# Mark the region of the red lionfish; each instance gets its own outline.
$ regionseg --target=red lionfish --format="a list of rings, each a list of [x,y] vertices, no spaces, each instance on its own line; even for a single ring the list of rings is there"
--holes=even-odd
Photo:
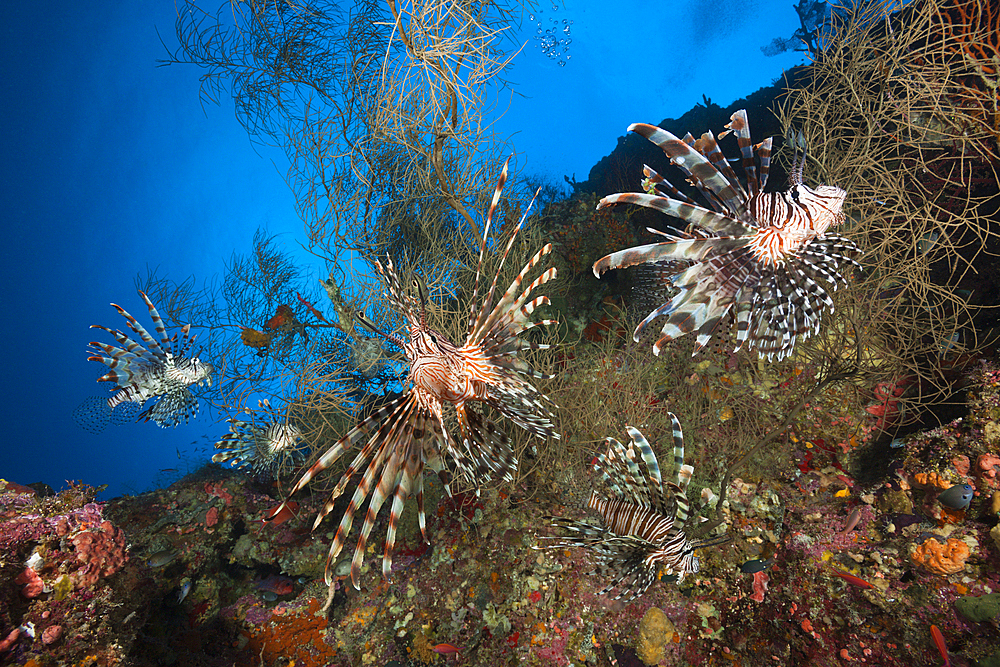
[[[158,312],[145,293],[138,291],[150,313],[159,341],[155,340],[137,320],[120,306],[111,304],[125,319],[130,329],[141,338],[142,343],[134,341],[125,334],[99,325],[91,326],[109,332],[122,348],[99,342],[91,342],[90,347],[95,354],[87,360],[101,362],[111,370],[97,380],[115,382],[118,388],[110,398],[104,400],[106,418],[110,419],[112,411],[122,403],[133,403],[140,406],[150,399],[154,402],[138,414],[139,419],[151,420],[161,427],[174,427],[196,415],[199,407],[198,400],[191,390],[192,386],[211,385],[212,365],[187,356],[195,339],[190,333],[190,323],[181,328],[182,337],[167,337],[164,324]]]
[[[772,138],[752,146],[745,110],[734,112],[728,127],[737,137],[750,194],[743,188],[710,131],[696,141],[689,133],[682,140],[664,129],[645,124],[632,124],[629,129],[656,143],[710,203],[714,212],[697,205],[652,169],[644,165],[646,193],[619,193],[602,198],[597,208],[620,202],[650,207],[690,223],[686,232],[669,233],[648,229],[669,241],[630,248],[605,256],[593,265],[597,277],[607,270],[651,263],[658,278],[681,289],[671,300],[652,312],[638,325],[634,335],[636,342],[644,328],[657,316],[668,315],[653,349],[657,355],[665,343],[686,334],[696,333],[696,353],[713,337],[727,334],[735,320],[737,351],[744,343],[769,360],[780,360],[790,355],[796,343],[818,332],[823,307],[834,308],[824,283],[835,288],[844,278],[837,272],[843,264],[859,265],[851,256],[861,252],[851,240],[825,233],[843,221],[844,189],[822,184],[813,189],[801,183],[806,152],[794,159],[788,192],[764,193],[769,168]],[[755,156],[761,161],[758,181]]]
[[[603,596],[618,586],[619,592],[615,599],[632,600],[642,595],[657,578],[662,569],[662,575],[676,577],[678,584],[689,574],[699,571],[699,562],[694,553],[696,549],[728,541],[728,537],[697,541],[690,540],[683,529],[690,514],[686,491],[694,467],[684,464],[683,433],[678,419],[668,412],[673,427],[674,459],[677,470],[676,483],[663,483],[657,459],[645,437],[634,427],[626,427],[632,442],[626,447],[613,437],[606,438],[607,452],[597,455],[594,466],[599,469],[606,494],[593,490],[586,504],[587,509],[600,515],[602,526],[562,517],[551,517],[554,523],[576,534],[567,538],[560,538],[549,548],[586,547],[595,552],[598,564],[593,572],[612,580],[598,593]],[[642,458],[647,474],[640,472],[637,456]]]
[[[416,494],[420,530],[428,544],[423,503],[423,470],[425,465],[442,474],[444,450],[451,455],[460,473],[475,485],[482,477],[499,476],[511,481],[517,463],[504,432],[469,404],[480,401],[494,408],[517,425],[540,437],[559,437],[552,422],[553,416],[541,401],[548,400],[524,376],[551,378],[534,370],[517,354],[523,350],[548,348],[543,344],[526,341],[517,336],[530,328],[555,324],[555,320],[530,321],[530,316],[537,307],[551,303],[547,296],[531,297],[533,291],[556,277],[556,268],[548,268],[522,291],[525,277],[552,249],[547,243],[527,263],[494,306],[498,275],[527,216],[527,211],[511,234],[493,282],[481,306],[477,309],[480,276],[487,237],[508,174],[505,164],[495,189],[487,217],[481,246],[466,341],[460,348],[427,324],[428,294],[421,280],[412,280],[413,293],[405,291],[390,259],[375,267],[386,283],[388,304],[405,318],[409,334],[405,339],[382,331],[361,312],[357,316],[362,325],[402,348],[410,364],[408,385],[401,395],[379,409],[339,440],[298,480],[290,495],[301,489],[321,471],[329,467],[357,443],[368,439],[347,469],[313,524],[314,530],[331,510],[354,474],[366,460],[371,460],[342,518],[327,558],[326,581],[330,585],[332,564],[341,551],[352,526],[355,513],[374,487],[351,565],[351,579],[356,589],[366,542],[386,497],[394,493],[383,557],[383,577],[389,578],[398,519],[408,495]],[[462,438],[457,443],[445,426],[445,413],[455,414]]]
[[[212,457],[212,462],[221,463],[229,461],[234,468],[243,468],[249,466],[255,474],[264,477],[275,477],[281,469],[300,460],[303,456],[305,447],[303,434],[297,426],[289,422],[287,418],[272,410],[269,400],[261,400],[258,407],[265,417],[258,421],[256,413],[246,408],[247,413],[253,415],[252,421],[228,419],[230,431],[215,443],[215,448],[221,451]]]

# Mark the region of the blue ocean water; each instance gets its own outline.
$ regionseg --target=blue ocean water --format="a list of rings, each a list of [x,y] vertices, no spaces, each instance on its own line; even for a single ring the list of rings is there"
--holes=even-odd
[[[122,328],[123,321],[109,304],[118,303],[149,325],[134,279],[151,271],[179,282],[193,276],[200,282],[218,278],[231,255],[249,251],[255,230],[265,228],[301,265],[306,276],[325,277],[325,267],[299,248],[303,237],[292,194],[283,179],[288,163],[281,151],[252,143],[236,120],[231,99],[203,106],[198,93],[200,70],[192,66],[156,66],[175,46],[175,3],[108,3],[99,9],[84,3],[19,3],[3,12],[3,143],[2,214],[7,237],[0,266],[7,338],[5,373],[8,386],[0,415],[0,477],[23,483],[44,482],[58,489],[68,480],[110,485],[104,497],[139,492],[170,481],[211,457],[210,444],[226,431],[209,408],[189,424],[166,430],[149,423],[113,426],[97,436],[78,427],[70,415],[81,402],[104,391],[95,381],[105,367],[86,360],[89,340],[109,340],[91,324]],[[731,3],[724,12],[704,0],[651,9],[647,3],[566,2],[553,5],[546,0],[510,28],[523,46],[506,78],[513,84],[498,98],[496,130],[516,146],[518,169],[562,183],[565,175],[584,181],[592,165],[612,150],[629,124],[679,116],[706,97],[723,106],[772,82],[804,56],[793,52],[767,59],[759,49],[776,36],[789,36],[799,23],[788,2],[773,0]],[[562,43],[556,49],[544,34],[551,29]]]

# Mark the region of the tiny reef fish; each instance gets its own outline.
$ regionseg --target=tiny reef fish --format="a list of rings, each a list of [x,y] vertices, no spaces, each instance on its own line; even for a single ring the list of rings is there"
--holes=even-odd
[[[272,593],[277,596],[291,594],[294,590],[294,584],[291,578],[280,575],[272,575],[254,582],[254,587],[258,590]]]
[[[934,642],[940,653],[944,661],[944,667],[951,667],[951,665],[945,640],[943,635],[936,625],[932,624],[930,627],[930,631]]]
[[[178,592],[177,601],[179,604],[186,598],[190,591],[192,587],[192,583],[190,580],[186,580],[181,586]]]
[[[155,568],[163,567],[173,562],[177,558],[178,552],[172,549],[165,549],[152,554],[147,561],[148,567]]]
[[[874,585],[856,576],[832,567],[829,569],[830,573],[840,578],[857,587],[864,589],[873,589]]]
[[[293,517],[299,506],[299,503],[295,501],[289,501],[286,503],[280,504],[266,510],[264,517],[259,522],[264,525],[279,525]]]
[[[860,519],[860,508],[855,508],[848,517],[848,520],[843,530],[839,534],[839,536],[844,536],[850,533],[857,525]]]
[[[441,643],[431,647],[431,650],[437,653],[446,655],[449,654],[454,654],[458,653],[463,650],[463,647],[457,647],[451,644],[447,643]]]

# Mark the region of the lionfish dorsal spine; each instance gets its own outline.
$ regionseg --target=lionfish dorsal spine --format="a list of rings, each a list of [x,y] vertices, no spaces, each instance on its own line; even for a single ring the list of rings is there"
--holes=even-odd
[[[726,125],[736,136],[741,155],[742,166],[746,175],[750,197],[759,194],[762,190],[762,184],[758,181],[753,149],[749,127],[749,122],[745,110],[739,110],[731,116],[731,122]]]
[[[537,307],[550,304],[548,296],[539,296],[526,304],[533,291],[556,277],[557,272],[555,267],[551,267],[542,273],[518,295],[518,291],[522,288],[524,278],[552,249],[551,244],[546,244],[527,262],[489,315],[479,321],[474,329],[469,332],[467,343],[482,341],[489,336],[491,332],[501,331],[505,340],[535,326],[553,324],[555,320],[548,320],[532,323],[528,322],[530,316]]]
[[[760,189],[762,193],[767,184],[769,172],[773,137],[768,137],[757,146],[756,152],[760,162]]]
[[[168,360],[167,354],[164,347],[169,344],[163,323],[155,307],[144,292],[138,291],[146,305],[153,320],[155,329],[160,338],[160,341],[155,340],[137,320],[123,308],[116,304],[112,304],[125,319],[129,327],[140,336],[141,340],[145,343],[150,353],[163,362]]]
[[[505,292],[499,303],[491,308],[501,271],[520,231],[537,198],[539,190],[535,194],[522,216],[512,231],[495,272],[489,291],[484,299],[478,316],[469,330],[466,344],[482,340],[486,333],[490,331],[497,319],[505,316],[513,318],[514,310],[520,311],[521,307],[530,296],[532,290],[556,277],[556,270],[553,266],[540,276],[522,293],[515,306],[514,296],[521,287],[526,274],[551,252],[552,244],[545,244],[525,265]],[[539,297],[538,304],[548,303],[548,297]],[[505,178],[507,166],[505,162],[504,173]],[[526,318],[525,311],[519,313]]]
[[[626,426],[626,430],[632,440],[632,446],[638,449],[647,471],[645,476],[647,503],[654,509],[662,513],[667,509],[663,491],[662,477],[656,456],[648,442],[641,432],[630,426]]]
[[[699,139],[688,142],[696,151],[704,156],[738,194],[742,202],[746,197],[746,193],[736,175],[729,161],[725,156],[718,144],[712,132],[708,130]],[[715,192],[708,188],[703,187],[699,189],[707,200],[712,202],[713,208],[718,211],[730,211],[730,206],[718,196]]]
[[[484,225],[477,265],[473,293],[470,306],[470,316],[468,330],[471,331],[476,328],[476,324],[486,309],[490,299],[486,297],[482,309],[478,309],[478,295],[483,262],[487,245],[488,235],[492,225],[493,217],[497,210],[508,175],[508,168],[511,157],[508,157],[504,164],[494,190]],[[492,288],[489,294],[492,295]]]
[[[653,142],[670,158],[671,162],[682,170],[697,188],[709,190],[712,195],[709,199],[711,204],[722,203],[728,215],[739,218],[746,213],[745,194],[738,182],[734,185],[703,155],[692,146],[679,139],[670,132],[659,127],[642,123],[630,125],[629,129]]]

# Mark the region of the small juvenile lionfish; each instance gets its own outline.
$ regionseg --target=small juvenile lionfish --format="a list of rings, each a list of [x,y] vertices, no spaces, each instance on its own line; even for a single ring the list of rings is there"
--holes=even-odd
[[[741,184],[710,131],[697,140],[689,133],[682,140],[664,129],[645,124],[633,124],[628,128],[655,143],[700,191],[715,211],[700,207],[651,168],[644,166],[646,193],[619,193],[602,198],[597,207],[624,202],[652,208],[688,222],[687,232],[650,231],[670,240],[615,252],[594,263],[595,276],[612,269],[652,263],[657,280],[681,290],[672,299],[651,313],[635,328],[635,341],[650,322],[663,314],[668,316],[652,349],[656,355],[668,341],[690,333],[696,333],[695,354],[714,336],[726,336],[735,321],[737,350],[745,343],[761,357],[777,361],[790,355],[796,343],[818,332],[823,308],[834,308],[825,284],[835,289],[844,279],[837,271],[845,264],[859,266],[852,256],[861,252],[851,240],[825,233],[845,220],[841,210],[847,193],[838,187],[825,185],[810,188],[802,183],[805,153],[795,155],[788,192],[764,193],[769,168],[772,138],[752,146],[745,110],[734,112],[727,128],[737,136],[749,192]],[[759,180],[755,157],[761,162]]]
[[[693,473],[693,467],[684,463],[683,433],[678,419],[668,412],[673,427],[674,459],[677,470],[676,483],[663,484],[656,456],[643,434],[633,427],[626,427],[632,442],[626,447],[613,437],[606,438],[607,452],[597,455],[594,465],[600,472],[605,494],[593,489],[585,508],[599,515],[602,526],[563,517],[552,517],[553,523],[576,533],[568,538],[560,538],[548,548],[585,547],[594,551],[598,562],[594,572],[611,580],[598,594],[603,595],[617,587],[619,591],[615,598],[630,601],[642,595],[660,576],[675,577],[679,584],[686,575],[699,571],[699,562],[694,553],[696,549],[728,541],[727,537],[698,541],[689,540],[684,528],[690,512],[686,489]],[[640,471],[638,460],[640,456],[646,469],[645,475]]]
[[[224,435],[214,446],[221,451],[212,457],[212,462],[221,463],[229,461],[234,468],[250,467],[256,476],[275,478],[281,469],[287,470],[290,466],[303,458],[306,447],[302,431],[284,416],[272,409],[269,400],[259,401],[260,420],[257,411],[246,410],[252,417],[251,421],[228,418],[230,432]]]
[[[460,473],[477,488],[484,477],[499,476],[511,481],[517,462],[504,432],[471,404],[483,402],[537,437],[556,437],[551,413],[542,403],[549,400],[526,379],[551,377],[532,370],[518,352],[550,346],[518,338],[521,333],[535,327],[551,325],[555,320],[530,321],[530,316],[537,307],[551,303],[546,295],[532,299],[532,292],[556,276],[556,268],[549,268],[523,288],[525,277],[551,250],[551,244],[544,245],[527,263],[494,306],[494,298],[501,269],[526,218],[527,211],[512,232],[496,274],[481,306],[477,305],[480,276],[490,228],[508,174],[505,164],[495,189],[485,223],[466,340],[460,348],[427,324],[428,293],[423,282],[413,279],[410,292],[405,291],[390,259],[375,266],[387,286],[386,300],[405,320],[409,334],[405,338],[382,331],[361,312],[356,316],[365,327],[402,348],[410,365],[408,383],[401,395],[381,407],[332,446],[296,483],[290,495],[301,489],[321,471],[330,467],[355,444],[368,439],[347,469],[313,524],[316,529],[365,460],[371,460],[343,515],[327,558],[326,581],[330,585],[332,567],[348,536],[357,510],[372,491],[349,573],[356,589],[367,538],[388,495],[393,494],[382,566],[383,577],[389,578],[398,520],[408,495],[416,494],[420,530],[428,544],[423,503],[423,470],[425,465],[440,473],[450,494],[443,462],[445,452],[451,455]],[[456,441],[446,426],[446,413],[457,419],[461,438]]]
[[[149,398],[154,401],[138,414],[138,419],[154,422],[161,427],[173,427],[197,414],[199,406],[197,399],[191,390],[192,386],[211,385],[212,365],[187,356],[195,338],[190,333],[190,323],[181,328],[182,337],[167,337],[164,324],[158,312],[145,293],[138,291],[148,308],[159,339],[159,343],[123,308],[115,304],[111,304],[126,320],[129,327],[147,347],[133,340],[120,331],[115,331],[100,325],[90,326],[110,333],[122,348],[99,342],[90,342],[91,351],[97,353],[87,359],[105,364],[111,370],[97,380],[117,383],[117,389],[105,402],[108,420],[118,405],[128,402],[142,406]]]

